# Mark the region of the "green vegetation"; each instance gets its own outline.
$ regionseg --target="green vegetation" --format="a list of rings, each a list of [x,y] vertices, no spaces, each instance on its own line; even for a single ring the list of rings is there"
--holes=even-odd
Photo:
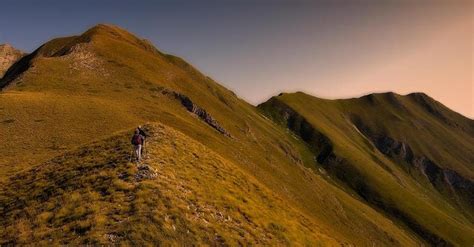
[[[358,99],[338,100],[329,100],[319,99],[302,93],[280,95],[259,106],[269,116],[282,125],[287,125],[304,139],[318,158],[319,164],[335,176],[348,187],[348,191],[354,191],[366,201],[384,212],[388,216],[403,223],[432,244],[453,244],[468,245],[474,242],[473,210],[472,206],[474,149],[474,125],[473,121],[451,111],[424,94],[414,94],[402,96],[391,93],[369,95]]]
[[[112,25],[98,25],[78,36],[54,39],[18,62],[0,82],[4,86],[0,96],[0,139],[4,141],[0,150],[0,227],[1,244],[9,243],[43,245],[60,244],[145,244],[264,245],[336,245],[417,246],[428,240],[401,219],[394,217],[364,198],[331,170],[315,161],[316,150],[299,136],[272,121],[258,110],[198,71],[182,59],[162,52],[126,31]],[[423,226],[432,223],[431,232],[455,244],[469,243],[472,231],[470,216],[459,212],[461,207],[467,207],[463,198],[446,201],[443,193],[428,187],[429,182],[417,182],[391,159],[377,152],[367,139],[353,128],[351,116],[340,109],[357,105],[343,101],[325,101],[298,94],[287,99],[295,102],[294,109],[307,118],[313,127],[328,137],[338,155],[345,158],[362,176],[353,180],[367,180],[385,202],[389,201]],[[155,176],[140,180],[142,170],[128,161],[130,149],[128,139],[134,127],[148,123],[153,136],[145,162]],[[230,136],[224,135],[191,112],[171,92],[184,95],[213,118]],[[434,157],[428,156],[443,167],[455,168],[460,174],[471,174],[472,168],[465,162],[473,157],[468,155],[454,163],[443,163]],[[425,154],[426,143],[420,139],[412,148],[416,153]],[[285,123],[278,110],[268,106],[264,112]],[[454,119],[460,127],[472,134],[472,122]],[[472,140],[457,135],[468,151],[472,149]],[[295,107],[308,100],[313,108]],[[449,137],[450,145],[458,147],[459,142]],[[368,112],[365,116],[370,119],[375,112]],[[378,164],[390,167],[392,174]],[[360,105],[361,115],[366,107]],[[456,157],[464,152],[450,154]],[[381,115],[380,124],[385,124]]]

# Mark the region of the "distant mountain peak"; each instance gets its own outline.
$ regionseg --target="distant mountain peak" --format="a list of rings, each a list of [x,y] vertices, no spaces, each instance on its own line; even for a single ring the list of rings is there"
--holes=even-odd
[[[24,54],[24,52],[20,50],[15,48],[15,47],[8,43],[3,43],[5,44],[0,44],[0,52],[6,52],[8,51],[20,53]]]
[[[0,44],[0,50],[7,49],[12,49],[13,48],[14,50],[14,47],[7,43],[3,43],[5,44]]]
[[[26,54],[25,53],[15,48],[11,45],[6,43],[7,44],[0,44],[0,78],[2,78],[6,71],[17,61],[22,57]]]

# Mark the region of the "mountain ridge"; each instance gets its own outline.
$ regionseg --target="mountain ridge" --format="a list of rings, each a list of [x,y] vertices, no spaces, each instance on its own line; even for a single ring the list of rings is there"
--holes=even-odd
[[[457,114],[450,114],[449,108],[436,108],[440,111],[436,115],[432,110],[439,103],[424,94],[411,94],[402,96],[391,93],[385,94],[372,94],[357,98],[337,100],[325,100],[301,93],[281,94],[258,106],[265,114],[303,139],[315,153],[318,163],[368,202],[395,218],[399,218],[419,234],[430,240],[432,245],[449,244],[430,230],[431,224],[421,223],[420,214],[412,212],[419,209],[406,209],[401,200],[389,197],[408,197],[409,193],[420,193],[427,197],[437,198],[433,204],[443,208],[446,202],[459,209],[456,218],[464,218],[465,224],[472,224],[474,194],[473,169],[474,156],[472,156],[474,137],[472,130],[474,121]],[[397,196],[391,189],[385,191],[384,187],[396,186],[403,192],[406,186],[400,181],[413,179],[423,187],[413,186],[414,192],[406,191]],[[441,148],[447,143],[458,148],[442,154]],[[429,210],[430,205],[422,206],[422,202],[416,203],[421,210]],[[422,136],[434,146],[414,138]],[[384,172],[385,182],[376,181]],[[365,164],[359,160],[374,160]],[[425,128],[432,128],[436,132],[431,132]],[[390,177],[394,180],[394,184],[390,185]],[[453,120],[446,116],[461,118]],[[381,174],[374,171],[381,168]],[[455,122],[460,125],[446,124]],[[416,196],[409,200],[418,200]],[[420,96],[423,101],[420,105]]]
[[[147,244],[150,240],[162,244],[171,244],[176,241],[189,244],[209,244],[213,245],[238,244],[284,244],[294,243],[302,244],[306,241],[314,241],[313,237],[326,244],[336,245],[337,241],[313,231],[318,227],[305,216],[290,208],[286,208],[282,205],[283,201],[231,163],[178,131],[164,125],[148,124],[143,126],[150,136],[147,140],[147,164],[136,167],[127,160],[128,131],[116,135],[67,153],[37,167],[33,171],[21,173],[7,185],[8,191],[0,195],[0,199],[3,205],[7,205],[7,212],[14,212],[16,222],[18,218],[31,224],[30,228],[35,228],[35,234],[28,235],[29,227],[23,228],[17,237],[13,237],[12,231],[16,231],[14,225],[7,221],[1,226],[6,228],[2,237],[2,244],[25,244],[34,242],[42,245],[59,244],[104,244],[111,243],[134,244]],[[285,228],[279,224],[284,218],[279,218],[277,222],[267,216],[268,213],[283,216],[283,209],[289,214],[283,220],[295,222],[294,228]],[[21,203],[39,197],[41,202],[47,202],[47,208]],[[20,213],[26,208],[33,213],[28,216],[30,220]],[[104,217],[114,217],[114,224],[106,224]],[[22,201],[18,202],[13,198],[21,192]],[[303,218],[304,225],[300,225],[294,218]],[[209,184],[219,184],[219,189],[209,192],[214,187]],[[53,193],[56,187],[61,187],[62,193]],[[12,220],[12,216],[2,213],[4,218]],[[33,179],[42,181],[41,185],[34,184]],[[232,187],[228,184],[239,183],[239,188]],[[168,141],[176,144],[175,148],[170,148]],[[191,164],[186,164],[184,157],[189,157]],[[180,152],[180,159],[176,159],[175,152]],[[200,169],[193,163],[203,164]],[[258,207],[259,211],[252,211],[252,207]],[[219,173],[218,177],[211,176],[215,172]],[[97,154],[98,150],[109,154]],[[144,217],[150,217],[152,221],[147,221]],[[155,221],[164,223],[156,225]],[[218,179],[225,176],[226,180]],[[249,191],[253,192],[244,197]],[[201,182],[201,186],[194,185]],[[237,227],[242,230],[235,231]],[[27,183],[26,189],[23,183]]]
[[[61,178],[68,178],[71,193],[81,194],[80,186],[70,176],[83,170],[85,174],[80,178],[89,181],[91,174],[84,170],[95,165],[96,158],[111,171],[110,178],[116,178],[114,167],[127,167],[138,173],[127,161],[129,157],[125,133],[131,133],[134,127],[147,123],[158,124],[162,136],[160,150],[177,150],[168,154],[169,159],[159,160],[152,158],[145,159],[148,165],[159,172],[160,162],[170,165],[173,161],[181,165],[166,171],[180,174],[207,169],[207,164],[192,157],[200,156],[199,152],[192,154],[186,150],[199,145],[213,153],[208,159],[212,163],[224,158],[233,170],[241,170],[245,175],[241,179],[259,182],[266,198],[274,194],[297,215],[303,215],[318,228],[306,238],[304,244],[313,245],[320,243],[318,236],[324,236],[329,245],[369,245],[412,246],[429,243],[443,245],[468,243],[473,224],[460,212],[458,207],[466,207],[458,197],[446,203],[444,192],[430,187],[431,182],[426,180],[416,183],[409,172],[399,167],[393,157],[386,157],[371,144],[370,135],[362,136],[355,126],[357,116],[344,114],[339,108],[353,110],[368,129],[398,138],[403,129],[385,125],[386,120],[412,123],[421,128],[434,120],[433,115],[409,100],[401,100],[400,106],[409,109],[407,116],[399,112],[398,103],[399,97],[383,99],[392,102],[383,114],[373,114],[371,99],[354,100],[346,102],[298,97],[294,100],[309,100],[309,105],[324,108],[317,117],[331,124],[311,120],[312,110],[293,107],[295,112],[307,119],[297,118],[293,125],[301,127],[302,132],[312,131],[319,140],[290,132],[285,119],[277,116],[275,109],[259,109],[240,99],[232,92],[197,70],[181,58],[165,54],[131,33],[116,26],[97,25],[77,36],[53,39],[16,63],[1,82],[5,86],[0,94],[0,138],[9,140],[0,151],[0,184],[15,184],[15,190],[0,189],[0,199],[13,204],[37,205],[37,208],[1,208],[7,231],[0,231],[0,235],[18,242],[31,241],[41,243],[48,241],[49,235],[36,236],[25,227],[25,220],[15,220],[15,215],[29,216],[54,232],[54,242],[67,243],[73,235],[56,235],[58,227],[67,224],[71,234],[79,234],[78,244],[124,244],[128,241],[147,242],[142,237],[165,243],[178,243],[192,239],[181,240],[172,234],[154,235],[139,228],[140,223],[149,224],[144,218],[137,218],[137,228],[127,231],[134,236],[128,239],[104,228],[123,216],[120,210],[104,218],[98,210],[78,215],[97,216],[103,224],[96,228],[94,221],[76,218],[77,198],[66,199],[73,204],[68,210],[61,212],[40,197],[20,195],[23,185],[11,181],[20,181],[16,174],[32,174],[48,163],[55,163],[59,169],[46,184],[58,178],[57,186],[48,186],[24,176],[45,198],[62,198]],[[382,210],[376,203],[378,198],[358,191],[335,173],[330,166],[322,166],[334,150],[346,153],[353,151],[360,159],[368,162],[375,173],[387,178],[388,182],[376,180],[384,190],[372,190],[378,193],[407,187],[410,195],[424,197],[410,201],[421,205],[421,211],[413,210],[397,196],[380,194],[385,206],[388,198],[395,201],[393,209],[405,213],[408,221]],[[450,154],[440,149],[439,156],[422,141],[407,142],[414,153],[422,153],[442,168],[453,167],[461,174],[471,174],[465,160],[452,157],[469,150],[471,143],[444,122],[436,120],[436,125],[449,143],[459,147],[457,138],[468,146]],[[302,218],[296,217],[294,221],[257,225],[255,229],[269,229],[281,245],[291,245],[295,236],[306,230],[295,230],[295,225],[308,225]],[[208,244],[238,243],[239,227],[221,231],[218,238],[193,238]],[[218,199],[233,205],[230,209],[221,205],[217,209],[238,213],[237,207],[246,206],[245,200],[228,198],[232,193],[241,190],[238,184],[228,183],[228,192]],[[110,195],[120,197],[129,186],[117,180]],[[163,197],[159,195],[154,202],[133,209],[149,214]],[[210,180],[225,181],[231,179],[219,174],[227,169],[206,173]],[[262,220],[269,217],[286,218],[285,213],[280,211],[254,218]],[[120,148],[113,145],[116,141],[102,142],[115,134],[121,133]],[[151,222],[149,227],[158,229],[168,221],[162,219]],[[170,189],[170,200],[179,199],[183,191]],[[107,194],[93,195],[93,201],[107,200]],[[197,193],[200,185],[193,182],[198,178],[187,178]],[[441,221],[429,227],[430,214]],[[337,138],[327,135],[327,131],[336,128]],[[263,240],[240,231],[246,239]],[[186,208],[176,208],[176,215],[184,215]],[[351,142],[344,139],[344,132],[354,138]],[[445,158],[454,160],[453,164],[444,164]],[[440,108],[441,113],[450,119],[451,115]],[[212,188],[203,187],[208,191],[199,196],[212,193]],[[258,193],[252,189],[249,196],[253,198]],[[347,165],[347,175],[355,166]],[[49,214],[43,214],[42,208],[48,208]],[[466,224],[467,228],[462,230],[459,222]],[[461,121],[460,127],[471,126]],[[15,236],[15,232],[23,232],[23,236]],[[99,141],[100,145],[94,147],[93,141]],[[199,230],[195,236],[206,235]],[[460,239],[453,238],[455,234],[461,235]],[[186,166],[193,161],[194,167]],[[253,229],[244,229],[248,234]],[[430,201],[434,207],[427,206]],[[273,205],[258,204],[265,207]]]
[[[408,93],[402,94],[392,91],[388,91],[376,92],[368,93],[357,96],[346,97],[336,98],[327,98],[313,95],[309,93],[302,91],[293,91],[295,92],[287,91],[289,92],[284,91],[279,93],[274,96],[272,96],[266,100],[262,102],[256,104],[256,106],[263,104],[271,98],[276,96],[280,96],[284,94],[302,94],[311,96],[318,99],[331,101],[356,99],[365,98],[377,97],[378,96],[383,97],[392,98],[396,96],[406,96],[411,98],[415,100],[426,100],[430,102],[438,104],[445,108],[454,113],[462,116],[468,119],[473,120],[472,118],[456,111],[448,107],[441,102],[437,100],[433,97],[426,93],[421,91],[416,91]]]

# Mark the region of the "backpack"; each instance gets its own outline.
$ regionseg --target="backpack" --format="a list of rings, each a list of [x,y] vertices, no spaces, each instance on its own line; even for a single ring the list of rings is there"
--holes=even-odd
[[[143,144],[143,140],[141,136],[142,135],[136,134],[135,134],[132,139],[132,144],[135,145],[141,145]]]
[[[143,129],[139,128],[138,127],[139,133],[144,139],[147,137],[148,137],[148,135]]]

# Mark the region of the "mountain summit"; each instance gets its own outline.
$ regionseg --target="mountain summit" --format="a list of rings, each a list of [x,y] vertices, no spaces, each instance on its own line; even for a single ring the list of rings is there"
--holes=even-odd
[[[0,151],[0,245],[193,245],[307,245],[312,246],[369,245],[373,246],[470,245],[474,240],[472,191],[474,150],[473,122],[452,111],[425,95],[376,94],[349,100],[326,100],[299,93],[276,96],[257,107],[252,106],[180,58],[160,51],[150,43],[117,26],[100,24],[79,35],[53,39],[13,64],[0,82],[0,137],[3,141]],[[130,137],[137,125],[142,125],[150,133],[142,165],[131,163]]]

